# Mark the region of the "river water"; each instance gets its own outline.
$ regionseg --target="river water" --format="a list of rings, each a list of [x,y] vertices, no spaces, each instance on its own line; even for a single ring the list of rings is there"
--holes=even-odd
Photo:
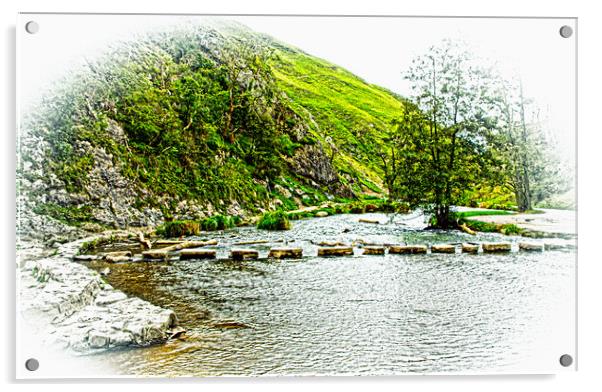
[[[334,216],[295,221],[292,230],[284,232],[260,231],[250,227],[203,234],[202,239],[219,238],[218,258],[225,258],[233,243],[252,240],[268,240],[274,243],[247,246],[260,250],[260,257],[266,256],[270,246],[301,246],[306,256],[301,260],[235,262],[226,260],[153,262],[115,264],[91,263],[91,267],[99,270],[108,266],[112,273],[106,278],[114,287],[175,311],[187,333],[180,339],[152,347],[114,351],[102,354],[99,358],[121,374],[174,376],[267,375],[374,375],[416,372],[427,373],[545,371],[555,368],[562,349],[573,350],[575,251],[522,252],[505,255],[444,254],[363,256],[359,247],[353,257],[318,258],[313,241],[335,240],[351,242],[359,239],[377,243],[443,243],[469,241],[518,241],[519,237],[510,237],[493,234],[473,236],[457,232],[423,231],[423,218],[418,215],[363,214]],[[360,217],[380,219],[381,225],[358,223]]]

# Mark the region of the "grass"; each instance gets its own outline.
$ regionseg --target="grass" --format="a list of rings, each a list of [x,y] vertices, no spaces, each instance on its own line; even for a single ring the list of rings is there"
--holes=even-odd
[[[163,236],[171,238],[194,235],[198,235],[200,232],[200,226],[199,222],[186,220],[184,221],[177,221],[165,222],[164,224],[157,228],[156,233]]]
[[[287,213],[281,210],[276,211],[264,213],[260,219],[257,225],[257,229],[272,230],[289,230],[292,226],[289,220]]]
[[[524,230],[514,224],[496,224],[492,223],[466,219],[460,222],[467,225],[466,226],[475,231],[484,232],[497,232],[508,235],[520,235]]]
[[[505,215],[511,215],[516,213],[512,211],[502,210],[473,210],[471,211],[467,211],[457,212],[455,213],[457,218],[462,219],[463,219],[476,216],[482,216]]]

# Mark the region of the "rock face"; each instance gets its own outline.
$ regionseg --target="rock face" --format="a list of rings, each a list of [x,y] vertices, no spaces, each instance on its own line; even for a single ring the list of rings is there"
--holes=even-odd
[[[509,243],[483,243],[482,245],[483,251],[489,253],[493,253],[510,252],[511,250],[511,244]]]
[[[474,254],[478,253],[479,247],[479,245],[467,243],[463,243],[462,246],[462,252],[465,253],[469,253]]]
[[[434,253],[444,253],[451,254],[455,253],[455,247],[454,245],[446,244],[436,244],[431,246],[431,252]]]
[[[370,246],[366,246],[362,249],[364,249],[364,255],[384,255],[385,253],[385,249],[384,247]]]
[[[178,324],[173,311],[156,306],[138,298],[131,298],[104,282],[99,274],[71,260],[84,241],[78,241],[62,246],[54,256],[36,260],[25,260],[19,271],[21,281],[19,297],[20,313],[24,320],[43,336],[46,343],[66,348],[73,351],[85,353],[122,346],[142,346],[167,341]]]
[[[282,259],[289,258],[297,259],[302,258],[302,248],[272,248],[269,253],[268,258]]]
[[[322,257],[333,256],[346,256],[353,255],[353,248],[351,247],[335,246],[337,247],[330,247],[318,248],[318,256]]]
[[[291,168],[297,175],[308,178],[319,185],[325,186],[335,194],[342,197],[352,197],[353,193],[349,187],[344,185],[340,180],[338,175],[331,163],[331,161],[320,144],[313,145],[305,145],[295,151],[295,155],[288,161]]]
[[[390,246],[389,251],[389,253],[394,254],[426,254],[427,252],[427,246],[425,245],[409,245],[401,246],[393,245],[395,246]]]

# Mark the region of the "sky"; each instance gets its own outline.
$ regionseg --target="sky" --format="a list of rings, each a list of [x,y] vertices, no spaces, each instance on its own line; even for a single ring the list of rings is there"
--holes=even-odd
[[[565,39],[558,34],[562,25],[574,26],[574,20],[550,19],[432,18],[404,17],[379,18],[308,17],[223,17],[238,21],[257,31],[265,33],[314,55],[346,68],[367,81],[387,88],[404,96],[410,96],[409,86],[402,76],[414,57],[424,53],[430,46],[448,38],[462,40],[485,63],[495,63],[499,72],[508,77],[520,74],[526,96],[533,98],[547,120],[545,127],[555,138],[561,147],[563,158],[573,161],[575,156],[575,36]],[[187,22],[202,23],[201,17],[142,15],[135,16],[97,15],[21,15],[19,24],[23,26],[28,20],[34,20],[40,24],[40,31],[33,35],[18,27],[18,90],[24,107],[40,98],[41,93],[70,70],[77,69],[87,59],[93,59],[118,42],[131,40],[144,33]]]

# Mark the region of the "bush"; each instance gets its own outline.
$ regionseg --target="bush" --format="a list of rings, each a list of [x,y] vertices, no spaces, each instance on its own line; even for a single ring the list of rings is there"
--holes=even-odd
[[[276,211],[264,213],[260,219],[257,225],[257,229],[272,230],[288,230],[291,228],[291,224],[288,218],[287,213],[281,210]]]
[[[229,216],[219,215],[217,215],[212,218],[214,218],[217,225],[217,229],[219,230],[223,230],[225,229],[234,227],[235,225],[233,218]]]
[[[174,221],[170,222],[167,222],[162,225],[156,230],[157,234],[162,235],[166,237],[178,237],[194,235],[198,235],[200,232],[200,226],[198,222],[192,221]]]
[[[306,218],[310,218],[314,216],[312,212],[302,211],[300,212],[292,212],[287,213],[287,216],[289,220],[298,220]]]
[[[361,202],[353,202],[355,203],[351,203],[351,204],[349,207],[350,212],[356,214],[360,214],[365,212],[365,207],[363,203]]]

